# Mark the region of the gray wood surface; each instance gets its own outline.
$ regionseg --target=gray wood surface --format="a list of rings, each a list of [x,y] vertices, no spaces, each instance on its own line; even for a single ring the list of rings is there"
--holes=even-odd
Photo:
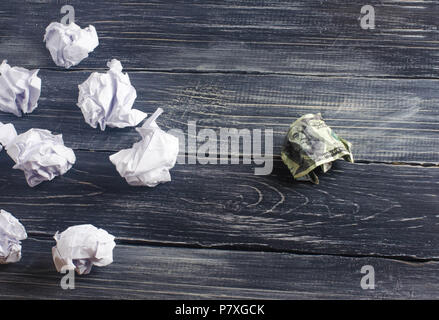
[[[439,58],[436,52],[438,46],[437,1],[372,0],[367,2],[334,0],[327,1],[313,0],[283,1],[226,0],[219,2],[214,0],[168,1],[105,1],[101,0],[89,2],[72,0],[67,2],[75,7],[77,22],[83,26],[92,24],[96,26],[100,39],[100,47],[77,68],[102,68],[102,62],[112,57],[120,59],[129,69],[251,72],[286,73],[332,76],[337,75],[392,77],[437,77]],[[51,21],[60,20],[59,8],[64,4],[54,0],[33,0],[29,1],[3,1],[0,5],[0,18],[4,21],[0,35],[4,45],[0,46],[0,56],[6,56],[14,63],[30,67],[56,68],[46,51],[42,39],[46,27]],[[361,7],[366,4],[374,5],[376,13],[376,30],[362,30],[359,21]]]
[[[355,159],[365,161],[429,163],[439,164],[439,120],[439,93],[437,80],[377,79],[344,78],[264,75],[217,74],[129,72],[131,80],[137,91],[137,97],[134,108],[150,113],[160,106],[166,111],[158,120],[163,129],[179,129],[188,134],[188,121],[196,121],[197,131],[206,128],[214,129],[219,135],[219,128],[261,129],[263,134],[266,129],[273,129],[274,155],[278,156],[289,125],[302,114],[321,112],[328,124],[341,136],[353,143]],[[40,74],[43,84],[39,107],[32,113],[21,119],[5,113],[0,113],[0,122],[13,122],[20,133],[33,127],[42,127],[62,134],[67,145],[75,149],[116,151],[129,147],[140,138],[134,128],[119,129],[109,128],[104,132],[92,128],[85,122],[81,111],[76,105],[78,97],[78,85],[87,79],[91,71],[64,72],[41,70]]]
[[[438,261],[423,263],[409,263],[395,260],[369,257],[360,258],[320,255],[300,255],[280,253],[180,248],[127,245],[118,244],[114,250],[114,263],[104,268],[94,267],[91,274],[84,276],[75,276],[75,290],[63,290],[60,286],[62,275],[56,273],[51,259],[50,250],[54,241],[33,238],[25,241],[23,262],[16,265],[0,266],[0,299],[39,299],[43,298],[58,299],[249,299],[419,299],[437,297],[439,290],[437,273]],[[366,265],[373,266],[375,271],[375,290],[362,290],[360,283],[362,277],[361,268]]]
[[[42,41],[46,25],[61,18],[59,11],[64,2],[52,0],[0,1],[0,57],[13,65],[41,69],[42,93],[37,110],[21,118],[0,112],[0,122],[12,122],[20,133],[31,128],[44,128],[63,135],[66,145],[75,149],[77,163],[65,176],[29,189],[21,171],[11,169],[13,164],[4,151],[0,154],[0,207],[14,214],[26,226],[30,239],[23,242],[23,259],[19,264],[0,266],[0,299],[33,298],[76,299],[265,298],[283,299],[352,298],[438,298],[437,265],[439,258],[439,117],[438,4],[434,1],[368,1],[376,10],[376,30],[362,30],[359,24],[361,2],[336,0],[258,1],[178,1],[68,1],[74,7],[79,25],[95,24],[101,44],[84,62],[68,71],[55,66]],[[77,105],[78,85],[94,71],[103,72],[111,58],[120,59],[138,92],[135,108],[151,113],[159,106],[166,110],[158,122],[162,128],[187,130],[187,121],[196,121],[198,128],[274,129],[274,170],[270,176],[254,176],[254,165],[222,165],[178,164],[171,172],[173,181],[152,189],[129,187],[108,160],[108,156],[140,139],[134,128],[98,130],[87,126]],[[320,185],[294,182],[279,158],[281,143],[290,123],[302,114],[319,111],[337,133],[354,144],[355,165],[338,160],[329,173],[322,175]],[[74,224],[93,223],[118,237],[114,264],[104,268],[94,268],[90,275],[77,277],[77,290],[63,291],[51,260],[52,235]],[[361,267],[368,264],[376,267],[376,290],[361,290]],[[180,155],[193,158],[188,149]]]
[[[177,165],[172,171],[172,182],[152,188],[129,187],[108,160],[109,153],[78,151],[75,167],[61,177],[32,189],[28,187],[21,171],[9,169],[14,164],[6,157],[0,157],[2,188],[0,198],[0,207],[9,210],[22,220],[32,234],[52,235],[74,224],[89,223],[96,224],[118,237],[143,242],[210,247],[246,247],[262,249],[322,253],[407,257],[427,259],[439,258],[438,169],[409,166],[395,166],[371,164],[349,164],[342,161],[336,162],[330,172],[321,176],[320,185],[294,182],[289,172],[279,160],[274,163],[274,172],[267,176],[255,176],[253,165]]]

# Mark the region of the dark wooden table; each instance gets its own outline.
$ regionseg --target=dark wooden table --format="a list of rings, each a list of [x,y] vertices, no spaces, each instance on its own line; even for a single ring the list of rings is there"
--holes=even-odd
[[[177,1],[78,1],[24,0],[0,2],[0,56],[12,65],[41,69],[42,93],[37,110],[21,118],[1,112],[0,122],[12,122],[20,133],[31,128],[44,128],[63,135],[66,145],[76,150],[77,162],[67,174],[33,188],[28,187],[21,171],[12,169],[13,163],[4,151],[0,154],[0,207],[14,214],[27,228],[29,239],[23,242],[23,257],[20,263],[0,266],[0,298],[118,298],[153,299],[182,298],[280,298],[284,299],[347,298],[439,298],[439,35],[438,26],[439,4],[435,1],[325,1],[309,0],[287,1],[221,1],[205,0]],[[187,131],[187,121],[194,120],[200,128],[274,129],[274,169],[272,175],[254,176],[254,165],[179,164],[171,171],[173,181],[153,188],[128,187],[107,157],[140,139],[134,128],[98,130],[87,125],[77,105],[78,86],[93,71],[105,71],[108,59],[119,58],[137,90],[136,108],[149,113],[161,106],[165,111],[158,122],[165,129],[175,128]],[[279,157],[283,137],[293,119],[310,112],[321,112],[329,125],[354,145],[355,164],[338,161],[327,175],[321,175],[320,185],[294,182]],[[76,290],[63,291],[50,255],[55,231],[86,222],[105,229],[117,237],[113,264],[76,279]],[[69,3],[76,9],[76,22],[83,27],[93,23],[98,32],[100,44],[90,57],[68,71],[55,66],[42,41],[46,25],[61,19],[60,6]],[[376,29],[364,30],[360,27],[361,7],[367,3],[375,7]],[[373,265],[375,272],[375,290],[363,290],[360,285],[363,265]]]

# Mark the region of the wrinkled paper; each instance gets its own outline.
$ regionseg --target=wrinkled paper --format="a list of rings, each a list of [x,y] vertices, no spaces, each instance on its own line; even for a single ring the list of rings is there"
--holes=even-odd
[[[23,170],[28,184],[31,188],[44,181],[53,179],[57,176],[65,174],[72,166],[76,160],[73,150],[65,146],[61,135],[53,135],[50,131],[41,129],[31,129],[22,134],[18,135],[13,125],[0,123],[0,144],[4,147],[8,154],[16,163],[12,168]]]
[[[64,272],[68,270],[74,270],[79,274],[89,274],[93,265],[100,267],[108,265],[113,262],[113,250],[115,246],[114,237],[105,230],[96,228],[92,225],[88,224],[86,225],[79,225],[70,227],[61,233],[56,233],[54,237],[57,243],[52,249],[53,261],[58,272]]]
[[[121,128],[138,125],[148,114],[136,109],[132,109],[133,104],[137,96],[135,88],[131,84],[128,74],[122,72],[122,66],[119,60],[114,59],[107,63],[110,70],[105,74],[96,72],[92,73],[88,79],[83,83],[79,85],[79,94],[77,106],[80,108],[87,123],[95,129],[99,123],[101,131],[105,130],[106,126]]]
[[[136,143],[129,149],[122,150],[117,153],[110,156],[110,160],[115,166],[120,175],[125,178],[128,184],[135,186],[146,186],[153,187],[161,183],[172,181],[169,170],[175,165],[179,150],[179,143],[178,138],[161,130],[158,126],[155,121],[163,111],[160,107],[153,115],[146,120],[142,127],[136,129],[142,137],[142,140]]]
[[[83,59],[87,58],[89,53],[93,51],[99,44],[97,33],[95,27],[91,25],[89,27],[82,29],[74,23],[71,23],[67,25],[57,22],[52,22],[46,29],[44,37],[44,42],[46,42],[46,47],[50,52],[52,58],[56,65],[61,67],[68,68],[79,64]]]
[[[4,264],[13,263],[20,261],[21,257],[21,240],[25,240],[27,236],[24,226],[14,217],[8,212],[4,210],[0,210],[0,264]]]
[[[282,148],[281,155],[283,161],[288,167],[291,173],[296,180],[303,181],[310,181],[318,185],[319,179],[314,171],[319,165],[323,172],[327,172],[331,167],[333,161],[342,158],[347,161],[353,162],[353,156],[351,151],[352,145],[347,141],[341,138],[329,127],[325,124],[320,113],[316,114],[306,114],[294,122],[290,127]]]
[[[0,136],[4,136],[5,138],[3,139],[8,140],[7,136],[9,135],[13,135],[13,133],[15,130],[15,129],[12,124],[7,125],[5,126],[1,121],[0,124]],[[3,146],[0,141],[0,153],[3,149]],[[12,128],[14,130],[11,132]]]
[[[40,69],[30,70],[20,67],[10,67],[5,59],[0,66],[0,111],[11,113],[19,117],[24,113],[31,113],[37,106],[41,91],[41,80],[37,75]]]

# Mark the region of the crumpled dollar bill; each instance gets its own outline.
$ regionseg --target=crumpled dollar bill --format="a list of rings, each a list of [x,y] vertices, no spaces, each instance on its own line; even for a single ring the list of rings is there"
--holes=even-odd
[[[331,167],[332,162],[340,158],[353,163],[352,144],[341,138],[329,127],[325,123],[320,113],[315,114],[306,114],[295,121],[290,127],[284,142],[281,153],[281,157],[283,161],[288,167],[295,180],[303,181],[310,181],[318,185],[319,180],[314,170],[319,167],[326,173]]]

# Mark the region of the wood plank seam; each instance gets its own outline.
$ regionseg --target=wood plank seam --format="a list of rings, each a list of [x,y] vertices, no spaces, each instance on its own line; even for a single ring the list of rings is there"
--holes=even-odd
[[[165,73],[174,74],[209,74],[216,75],[214,74],[235,75],[286,76],[318,78],[334,78],[339,79],[344,78],[348,79],[389,80],[400,80],[398,79],[407,80],[439,80],[439,77],[432,76],[430,77],[420,76],[396,75],[360,75],[340,74],[310,73],[278,72],[280,71],[265,71],[228,70],[208,70],[186,69],[163,69],[141,68],[124,68],[123,71],[130,73],[150,73],[167,74]],[[62,69],[54,67],[49,67],[27,66],[30,69],[37,69],[64,73],[85,72],[104,72],[108,71],[108,68],[85,68],[75,67],[68,69]]]
[[[171,242],[152,241],[141,239],[132,239],[117,237],[115,239],[117,245],[135,246],[144,247],[183,248],[189,249],[235,251],[255,252],[278,253],[283,253],[295,255],[312,256],[344,257],[347,258],[376,258],[394,261],[411,263],[414,264],[423,264],[431,262],[439,262],[439,258],[419,258],[408,256],[392,256],[377,254],[354,254],[332,253],[284,249],[271,248],[267,246],[256,244],[244,244],[222,245],[208,245]],[[28,239],[39,240],[43,240],[43,241],[52,239],[52,235],[41,232],[28,232]]]

